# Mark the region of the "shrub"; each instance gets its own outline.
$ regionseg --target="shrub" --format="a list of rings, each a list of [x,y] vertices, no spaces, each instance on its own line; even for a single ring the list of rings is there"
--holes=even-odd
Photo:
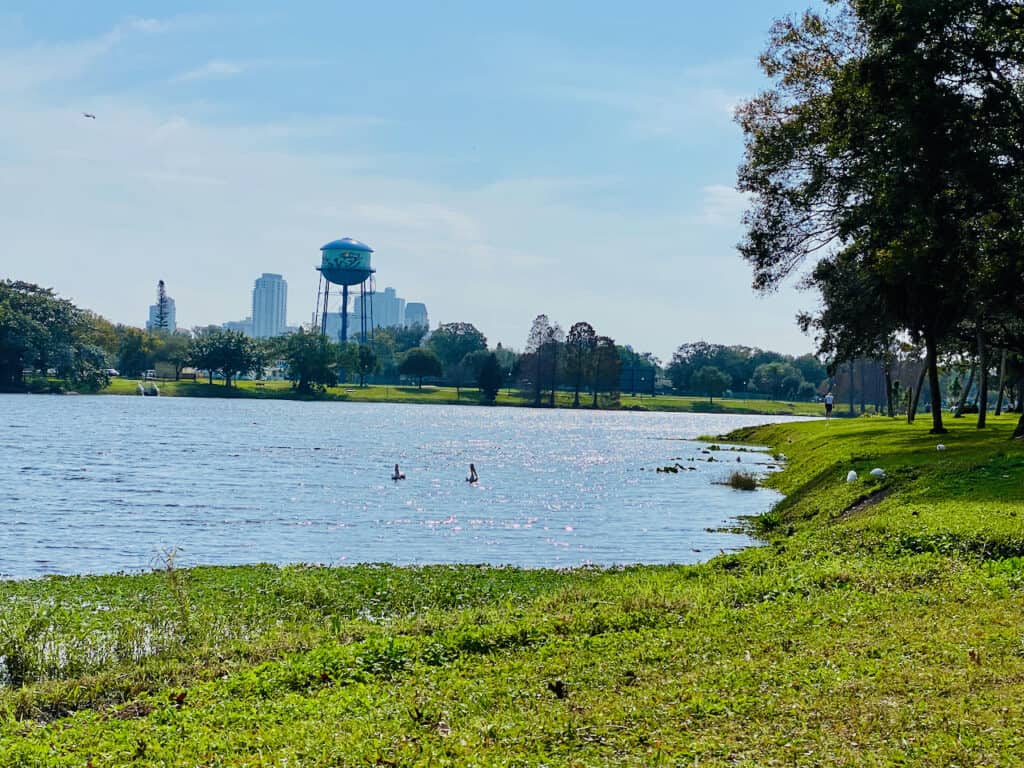
[[[730,476],[727,482],[729,486],[737,490],[752,491],[757,488],[757,480],[752,474],[735,470]]]

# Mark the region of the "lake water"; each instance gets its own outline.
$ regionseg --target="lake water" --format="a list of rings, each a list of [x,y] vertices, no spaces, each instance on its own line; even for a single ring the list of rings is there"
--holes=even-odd
[[[102,573],[148,569],[158,564],[157,553],[177,547],[179,564],[291,563],[484,563],[552,567],[595,564],[696,562],[752,543],[746,536],[719,530],[734,524],[737,516],[763,513],[779,498],[772,491],[741,492],[716,484],[737,468],[769,472],[764,454],[722,452],[708,455],[693,438],[781,418],[712,415],[204,399],[2,395],[0,403],[0,578],[23,578],[55,573]],[[677,463],[696,470],[657,474],[654,468]],[[476,464],[481,480],[474,486],[465,481],[470,461]],[[389,479],[396,461],[408,479],[395,483]]]

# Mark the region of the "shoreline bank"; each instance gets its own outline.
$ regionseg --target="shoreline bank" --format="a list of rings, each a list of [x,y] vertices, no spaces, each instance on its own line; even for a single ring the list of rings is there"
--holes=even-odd
[[[460,392],[452,387],[424,387],[380,385],[334,387],[318,393],[307,394],[296,392],[287,381],[261,382],[243,381],[228,389],[220,383],[181,381],[156,382],[162,396],[183,397],[274,399],[320,402],[367,402],[488,406],[476,389],[464,389]],[[617,405],[604,404],[597,410],[735,414],[744,415],[772,415],[823,416],[823,406],[817,403],[762,400],[717,399],[710,403],[707,398],[671,395],[637,396],[622,394]],[[516,390],[503,390],[493,405],[497,407],[535,407],[530,397]],[[95,394],[137,396],[136,390],[139,380],[114,379],[109,386]],[[557,393],[555,408],[572,410],[573,392],[561,392]],[[581,397],[580,410],[592,410],[589,397]],[[549,408],[546,397],[540,408]]]

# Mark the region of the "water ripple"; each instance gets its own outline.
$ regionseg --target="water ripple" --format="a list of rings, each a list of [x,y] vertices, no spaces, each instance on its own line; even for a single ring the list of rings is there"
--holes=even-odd
[[[702,458],[694,437],[781,418],[692,414],[616,413],[332,403],[226,401],[182,398],[42,397],[0,395],[0,408],[13,430],[32,425],[32,439],[0,441],[0,519],[6,532],[0,545],[0,577],[31,577],[49,573],[115,572],[153,567],[157,553],[173,546],[183,549],[182,564],[226,564],[256,562],[506,563],[531,567],[594,564],[692,562],[750,544],[748,538],[719,530],[737,516],[763,512],[776,498],[771,492],[741,493],[714,484],[734,468],[725,463],[687,463],[697,471],[655,474],[654,467]],[[470,461],[482,474],[479,485],[464,482]],[[397,460],[408,479],[397,484],[388,479]],[[746,469],[769,470],[743,455]]]

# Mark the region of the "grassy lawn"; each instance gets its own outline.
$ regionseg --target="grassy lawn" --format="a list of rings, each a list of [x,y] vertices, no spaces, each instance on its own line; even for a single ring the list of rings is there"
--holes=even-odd
[[[156,382],[162,396],[231,397],[332,400],[358,402],[383,402],[481,405],[481,395],[475,388],[464,388],[460,392],[451,387],[370,385],[362,388],[352,385],[330,388],[323,392],[304,397],[296,393],[289,382],[279,381],[262,382],[248,381],[237,382],[236,388],[226,389],[222,382],[207,383],[186,381],[176,382]],[[635,410],[751,414],[822,416],[822,406],[816,403],[761,400],[717,399],[711,402],[706,398],[667,396],[633,396],[622,394],[619,408]],[[533,400],[528,393],[502,389],[495,404],[501,406],[530,406]],[[102,394],[136,395],[138,380],[114,378]],[[573,393],[559,392],[556,399],[556,407],[572,407]],[[581,393],[581,405],[589,408],[591,397]]]
[[[779,425],[743,430],[728,439],[766,444],[788,457],[787,469],[769,480],[788,495],[775,510],[757,521],[767,545],[696,566],[538,571],[477,567],[243,567],[0,583],[0,652],[16,680],[0,690],[0,766],[230,765],[731,766],[1019,765],[1024,743],[1024,445],[1008,441],[1017,417],[1001,417],[980,434],[971,419],[954,420],[939,452],[924,420],[913,426],[878,418]],[[864,479],[874,466],[886,470],[885,480]],[[850,468],[862,478],[846,483]]]

